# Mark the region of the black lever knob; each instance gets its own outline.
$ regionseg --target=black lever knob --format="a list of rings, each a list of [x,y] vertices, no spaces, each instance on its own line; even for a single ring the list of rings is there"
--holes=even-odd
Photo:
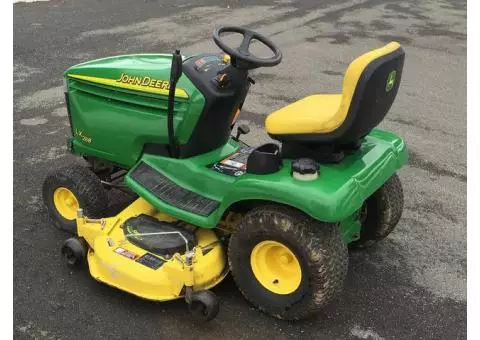
[[[244,124],[240,125],[239,125],[237,129],[237,134],[235,138],[237,140],[239,139],[240,135],[247,134],[250,132],[250,129],[248,125]]]

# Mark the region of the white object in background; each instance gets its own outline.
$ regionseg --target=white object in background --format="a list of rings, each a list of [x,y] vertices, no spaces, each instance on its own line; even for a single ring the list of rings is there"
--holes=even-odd
[[[13,0],[13,3],[25,2],[28,3],[36,2],[45,1],[51,1],[49,0]]]

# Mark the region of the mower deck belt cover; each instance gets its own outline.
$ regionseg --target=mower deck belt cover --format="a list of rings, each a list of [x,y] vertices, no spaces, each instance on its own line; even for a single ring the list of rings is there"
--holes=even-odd
[[[177,226],[178,222],[171,223],[169,222],[160,221],[154,217],[143,214],[138,216],[130,218],[124,222],[123,229],[125,236],[127,236],[130,242],[146,250],[159,255],[172,255],[176,253],[183,253],[186,249],[186,241],[177,233],[139,236],[131,236],[137,234],[151,234],[163,232],[180,232],[188,241],[188,249],[192,249],[196,243],[193,233],[181,227]]]

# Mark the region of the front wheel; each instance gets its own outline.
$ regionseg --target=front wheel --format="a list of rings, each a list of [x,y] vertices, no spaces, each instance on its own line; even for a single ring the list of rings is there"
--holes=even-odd
[[[305,318],[320,310],[336,297],[342,290],[348,267],[348,254],[337,225],[319,222],[290,207],[271,205],[253,209],[244,216],[237,229],[231,237],[228,249],[229,265],[234,279],[239,289],[247,300],[263,312],[281,319],[296,320]]]
[[[78,165],[72,165],[56,170],[48,174],[43,185],[43,201],[55,225],[59,228],[74,234],[76,233],[76,218],[78,208],[82,208],[85,215],[91,218],[98,218],[102,217],[108,206],[108,196],[99,179],[93,172],[86,168]]]

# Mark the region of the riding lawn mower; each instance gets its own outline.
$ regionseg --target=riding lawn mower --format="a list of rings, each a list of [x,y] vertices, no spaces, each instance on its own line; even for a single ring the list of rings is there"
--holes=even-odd
[[[253,69],[276,66],[282,59],[282,52],[270,39],[249,29],[240,27],[223,27],[214,31],[213,40],[224,53],[204,53],[185,57],[177,50],[172,54],[135,54],[98,59],[73,66],[65,72],[65,96],[72,136],[67,139],[68,150],[88,161],[88,166],[71,165],[51,172],[43,184],[43,199],[54,224],[75,235],[64,243],[61,253],[69,267],[87,265],[94,279],[145,299],[163,301],[184,298],[193,316],[205,322],[214,318],[220,309],[218,299],[209,289],[219,284],[229,272],[246,300],[265,313],[281,319],[296,320],[308,317],[323,308],[342,291],[348,265],[348,249],[369,246],[386,237],[397,225],[403,210],[403,191],[396,171],[407,162],[406,143],[395,134],[377,128],[391,107],[399,88],[405,53],[396,41],[364,54],[350,64],[344,75],[342,94],[312,94],[273,112],[266,118],[265,129],[274,142],[252,147],[239,138],[250,130],[245,124],[234,129],[249,89],[255,82],[249,73]],[[109,215],[107,191],[117,179],[137,197],[117,214]],[[254,41],[272,51],[270,57],[258,57],[249,50]],[[224,38],[233,33],[242,35],[240,46],[232,47]]]

